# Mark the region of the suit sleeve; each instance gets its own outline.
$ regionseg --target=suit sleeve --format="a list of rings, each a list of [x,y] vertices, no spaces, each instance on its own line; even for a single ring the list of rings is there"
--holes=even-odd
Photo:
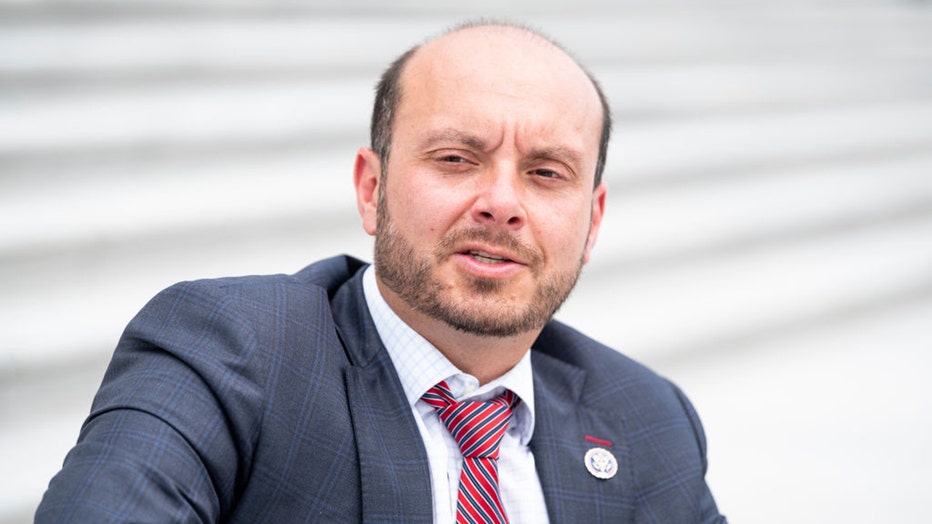
[[[37,523],[98,522],[217,522],[230,512],[234,492],[250,460],[251,446],[260,427],[262,367],[254,333],[247,319],[235,309],[235,300],[218,285],[187,283],[168,288],[153,299],[130,323],[121,339],[74,448],[68,453],[61,471],[52,479],[34,518]]]
[[[708,468],[706,436],[700,419],[695,409],[684,393],[675,385],[670,383],[690,423],[700,457],[702,481],[697,495],[700,518],[699,522],[706,524],[727,524],[727,520],[719,511],[709,488],[704,479]]]

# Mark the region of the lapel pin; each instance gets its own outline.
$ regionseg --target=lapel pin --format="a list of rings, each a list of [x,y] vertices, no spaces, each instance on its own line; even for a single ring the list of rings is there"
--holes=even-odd
[[[595,437],[587,434],[584,438],[587,441],[598,445],[607,448],[612,446],[613,444],[612,442],[604,439]]]
[[[584,461],[586,468],[590,474],[597,478],[605,480],[611,478],[617,473],[618,465],[617,460],[612,453],[603,448],[596,447],[588,450],[585,455]]]

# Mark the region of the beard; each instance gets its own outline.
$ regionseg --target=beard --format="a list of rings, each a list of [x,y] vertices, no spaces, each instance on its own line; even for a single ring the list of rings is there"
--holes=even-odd
[[[377,274],[383,284],[400,297],[409,307],[465,333],[489,337],[508,337],[540,329],[551,319],[573,289],[582,269],[583,255],[574,267],[546,274],[543,270],[544,257],[538,250],[525,246],[505,231],[495,231],[482,227],[465,228],[452,231],[442,236],[430,255],[419,255],[409,241],[396,228],[384,202],[379,198],[374,258]],[[441,281],[435,273],[436,268],[455,254],[455,247],[465,241],[480,241],[493,246],[500,246],[517,255],[529,267],[535,286],[530,299],[524,304],[510,302],[506,293],[507,281],[497,279],[462,276],[464,280],[460,296]]]

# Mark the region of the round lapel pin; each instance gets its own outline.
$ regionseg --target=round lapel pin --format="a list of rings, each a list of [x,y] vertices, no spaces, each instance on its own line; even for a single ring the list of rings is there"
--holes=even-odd
[[[584,462],[589,473],[599,479],[610,479],[617,473],[618,465],[617,460],[612,453],[603,448],[596,447],[588,450],[585,455]]]

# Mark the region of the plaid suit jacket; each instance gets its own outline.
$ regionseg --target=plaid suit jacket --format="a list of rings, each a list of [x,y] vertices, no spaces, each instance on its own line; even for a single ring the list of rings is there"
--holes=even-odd
[[[36,522],[338,522],[429,523],[433,516],[426,452],[395,371],[368,314],[360,279],[364,263],[348,257],[337,257],[314,264],[295,275],[232,278],[182,283],[161,292],[131,321],[119,343],[78,440],[50,485],[37,511]],[[531,444],[552,523],[723,523],[705,481],[705,442],[699,419],[677,387],[614,351],[555,321],[546,327],[533,349],[537,422]],[[582,459],[592,445],[587,436],[607,441],[620,466],[614,479],[600,480],[588,474]]]

